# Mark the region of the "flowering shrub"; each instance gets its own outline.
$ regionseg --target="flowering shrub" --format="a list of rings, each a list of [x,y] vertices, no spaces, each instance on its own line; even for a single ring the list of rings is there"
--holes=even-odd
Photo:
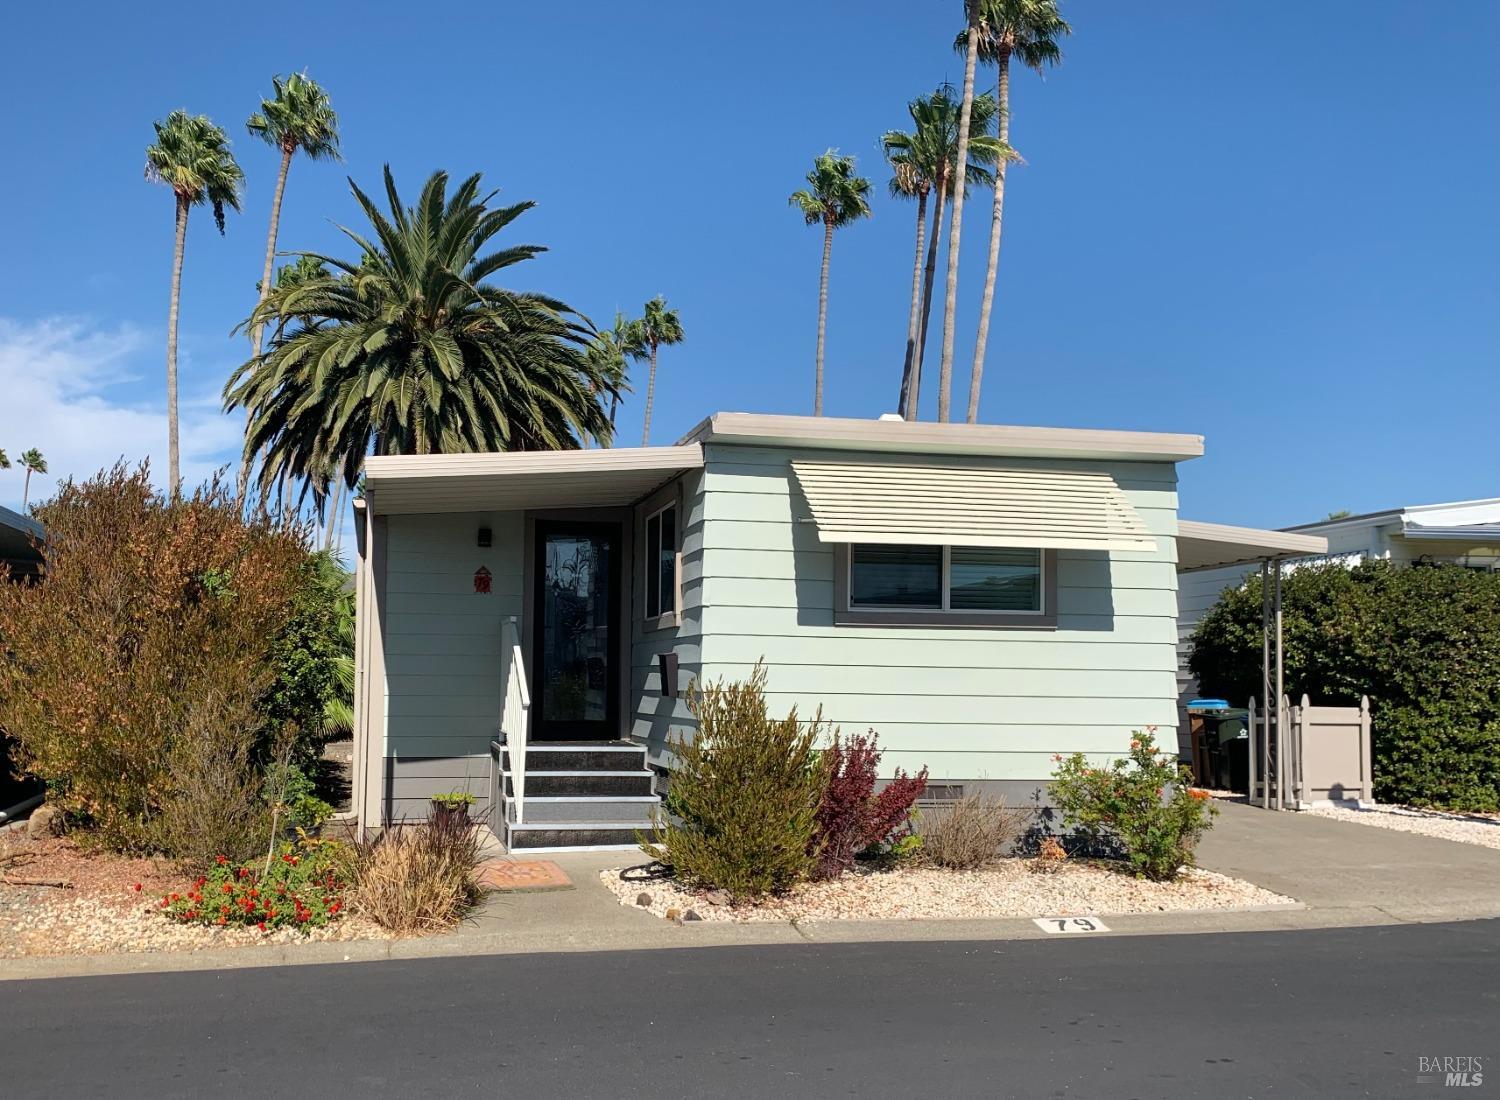
[[[180,922],[216,926],[252,926],[264,932],[285,926],[306,930],[324,925],[338,918],[345,909],[345,867],[347,858],[343,846],[334,842],[302,839],[298,844],[285,844],[272,859],[238,863],[220,854],[207,872],[197,875],[183,891],[165,894],[158,906],[169,918]]]
[[[1107,767],[1091,767],[1080,752],[1066,758],[1053,756],[1058,765],[1051,782],[1051,798],[1065,821],[1091,843],[1114,843],[1138,877],[1168,882],[1193,861],[1193,848],[1218,811],[1205,792],[1190,787],[1191,771],[1176,764],[1167,752],[1156,750],[1153,727],[1131,740],[1129,759],[1116,759]]]
[[[817,814],[812,850],[818,855],[814,878],[833,879],[851,867],[857,857],[868,850],[901,841],[910,833],[910,821],[913,805],[926,787],[927,769],[911,777],[901,770],[878,794],[874,791],[881,754],[874,730],[867,735],[855,735],[843,741],[836,733],[832,745],[821,754],[826,778]]]

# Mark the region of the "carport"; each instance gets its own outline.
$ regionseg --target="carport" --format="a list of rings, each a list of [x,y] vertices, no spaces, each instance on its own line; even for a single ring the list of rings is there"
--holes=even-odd
[[[1178,574],[1243,566],[1248,571],[1259,565],[1262,581],[1262,688],[1258,715],[1256,699],[1250,700],[1249,728],[1252,750],[1249,754],[1249,795],[1253,802],[1259,790],[1259,803],[1266,808],[1285,808],[1286,794],[1286,768],[1276,767],[1276,762],[1284,759],[1290,708],[1284,705],[1284,671],[1282,637],[1282,579],[1286,560],[1315,557],[1327,554],[1326,537],[1185,520],[1178,524]]]

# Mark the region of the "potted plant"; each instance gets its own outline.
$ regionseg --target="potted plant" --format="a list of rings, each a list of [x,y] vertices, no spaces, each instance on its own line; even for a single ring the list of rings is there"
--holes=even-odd
[[[477,800],[472,793],[456,790],[432,795],[430,799],[433,818],[453,817],[458,818],[467,823],[470,809]]]

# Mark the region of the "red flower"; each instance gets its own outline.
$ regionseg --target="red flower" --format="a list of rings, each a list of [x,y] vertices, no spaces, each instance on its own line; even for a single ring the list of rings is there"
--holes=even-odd
[[[227,918],[221,915],[218,919],[216,923],[221,926],[227,925]]]
[[[231,884],[226,882],[221,886],[221,893],[228,894],[232,893],[233,888]]]
[[[302,922],[307,922],[310,918],[310,914],[307,910],[298,911],[297,919]]]
[[[141,883],[137,882],[138,883],[133,884],[132,890],[136,892],[140,892],[143,888]]]
[[[261,922],[257,922],[257,928],[262,932],[266,932],[266,925],[264,921],[259,921]]]
[[[183,915],[185,920],[191,920],[196,919],[197,915],[196,910],[188,910]]]
[[[334,901],[328,908],[329,914],[334,914],[340,911],[342,905],[341,901]]]
[[[174,892],[170,896],[170,900],[174,902],[180,900],[180,895]]]

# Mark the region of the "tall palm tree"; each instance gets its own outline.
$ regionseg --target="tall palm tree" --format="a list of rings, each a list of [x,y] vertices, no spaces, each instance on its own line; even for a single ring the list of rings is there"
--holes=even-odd
[[[23,512],[29,503],[29,481],[32,473],[43,474],[48,473],[48,466],[41,452],[35,448],[31,448],[21,454],[20,459],[25,472],[25,479],[23,485]],[[2,458],[4,452],[0,452]]]
[[[11,462],[3,448],[0,448],[0,469],[9,469],[11,466]]]
[[[230,152],[228,135],[205,116],[192,116],[178,109],[154,124],[156,141],[146,149],[146,178],[172,188],[175,204],[175,235],[167,343],[167,370],[169,454],[168,459],[169,492],[175,496],[180,486],[177,349],[181,278],[189,211],[195,205],[210,203],[221,237],[225,229],[224,208],[239,210],[239,194],[244,174]]]
[[[1071,26],[1061,18],[1056,0],[981,0],[981,23],[979,37],[979,58],[997,66],[997,99],[999,106],[1000,140],[1008,145],[1010,117],[1009,100],[1009,70],[1012,57],[1040,74],[1045,66],[1059,64],[1062,54],[1058,39],[1071,33]],[[1007,157],[997,166],[987,268],[970,382],[967,422],[976,423],[1001,242],[1006,170]]]
[[[953,198],[946,284],[943,333],[941,351],[938,420],[946,423],[950,418],[953,348],[956,316],[957,289],[965,189],[957,188]],[[969,140],[977,59],[980,0],[964,0],[966,22],[965,73],[959,120],[957,163],[966,163]]]
[[[337,117],[324,90],[304,74],[295,73],[286,78],[273,77],[273,98],[262,100],[261,110],[246,121],[248,132],[280,150],[281,161],[272,203],[262,277],[259,286],[259,301],[263,302],[270,291],[281,209],[287,179],[294,155],[300,150],[311,160],[340,159]],[[237,482],[237,499],[243,502],[251,460],[242,457]],[[263,325],[252,329],[253,355],[259,356],[262,347]]]
[[[925,350],[937,256],[946,202],[952,193],[956,177],[959,107],[953,87],[943,84],[931,95],[916,98],[907,105],[914,125],[912,131],[887,131],[881,143],[894,172],[889,188],[894,196],[918,198],[918,211],[912,301],[897,410],[905,419],[918,419],[921,368]],[[999,160],[1004,150],[991,131],[996,113],[995,100],[987,95],[978,95],[972,107],[966,185],[989,185],[993,178],[989,168]],[[924,215],[929,193],[933,198],[932,234],[926,235]],[[924,279],[921,273],[924,236],[928,240]]]
[[[575,312],[555,298],[497,287],[488,278],[545,250],[527,243],[486,251],[494,237],[535,204],[491,207],[495,193],[481,194],[478,173],[463,181],[449,196],[447,173],[433,173],[413,207],[403,205],[388,166],[383,177],[390,211],[384,212],[351,180],[351,190],[373,228],[369,236],[343,229],[360,252],[355,261],[308,253],[332,272],[273,290],[240,327],[267,326],[268,348],[238,368],[225,388],[226,409],[245,407],[250,415],[245,454],[266,451],[258,480],[263,493],[286,478],[303,478],[321,503],[334,467],[346,486],[354,486],[364,455],[578,448],[583,435],[609,440],[610,428],[599,401],[613,389],[594,370],[583,351],[589,330]]]
[[[659,347],[680,344],[686,338],[677,311],[668,309],[664,296],[658,296],[645,304],[643,316],[629,323],[626,353],[636,359],[646,358],[649,362],[648,386],[645,407],[642,446],[649,446],[649,435],[653,410]]]
[[[869,180],[857,175],[855,157],[838,155],[836,150],[830,149],[815,159],[814,168],[805,176],[810,187],[793,192],[788,203],[801,210],[807,225],[822,224],[824,232],[820,281],[816,355],[814,415],[822,415],[824,384],[824,358],[828,283],[832,241],[835,230],[871,214],[868,199],[871,186]]]
[[[614,429],[621,394],[629,391],[627,358],[630,354],[632,343],[631,323],[623,313],[617,311],[612,329],[597,331],[590,341],[587,352],[593,366],[602,378],[613,384],[608,420]]]

